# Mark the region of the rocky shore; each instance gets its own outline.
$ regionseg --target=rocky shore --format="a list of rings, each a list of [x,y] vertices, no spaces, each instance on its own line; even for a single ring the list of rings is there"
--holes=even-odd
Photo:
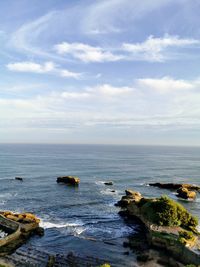
[[[20,246],[26,242],[30,236],[35,235],[33,234],[43,235],[44,231],[43,230],[39,225],[40,221],[36,216],[30,213],[14,213],[10,211],[2,211],[4,212],[0,212],[0,228],[3,233],[5,233],[4,237],[0,239],[0,256],[3,256],[9,254],[13,252]]]
[[[142,230],[136,234],[128,237],[128,241],[124,243],[124,247],[129,247],[136,253],[139,266],[148,267],[162,267],[160,266],[184,267],[190,264],[194,267],[200,266],[200,234],[197,230],[198,220],[192,215],[181,205],[166,196],[162,196],[158,198],[145,198],[139,192],[130,189],[125,191],[125,195],[119,200],[117,204],[121,209],[119,213],[126,220],[137,219]],[[44,231],[40,226],[40,219],[33,214],[29,213],[14,213],[10,211],[1,211],[0,216],[0,266],[12,267],[14,266],[27,267],[42,266],[46,267],[73,266],[85,266],[98,267],[104,264],[105,261],[96,258],[88,257],[82,257],[74,253],[58,254],[54,255],[43,251],[40,251],[35,248],[24,245],[31,236],[36,234],[43,235]],[[176,190],[179,196],[186,199],[191,198],[195,198],[197,193],[200,191],[200,187],[195,185],[166,183],[168,184],[155,183],[149,185],[165,189]],[[81,180],[78,177],[72,176],[57,177],[57,182],[67,184],[71,186],[77,186]],[[107,187],[113,185],[113,182],[109,181],[104,183]],[[128,250],[126,255],[130,255]]]
[[[121,207],[120,214],[126,218],[130,218],[135,217],[139,219],[144,228],[149,246],[163,251],[176,260],[176,266],[185,266],[177,264],[181,261],[184,264],[192,264],[195,266],[200,266],[200,234],[195,227],[198,225],[197,219],[193,216],[181,205],[167,197],[163,196],[159,198],[145,198],[138,192],[131,190],[126,190],[126,195],[116,204]]]

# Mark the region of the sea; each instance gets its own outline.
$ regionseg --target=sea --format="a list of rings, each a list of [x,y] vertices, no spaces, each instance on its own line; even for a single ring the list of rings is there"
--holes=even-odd
[[[127,240],[129,236],[137,233],[140,226],[136,223],[126,223],[118,214],[119,208],[114,205],[124,194],[125,189],[132,189],[140,192],[147,197],[153,197],[163,195],[167,195],[181,203],[200,219],[200,200],[199,195],[195,201],[188,201],[177,199],[174,192],[148,186],[149,182],[167,182],[200,184],[200,148],[196,147],[139,146],[117,145],[72,145],[0,144],[0,210],[9,210],[17,212],[30,212],[36,214],[41,220],[41,225],[45,230],[45,235],[41,237],[32,237],[27,244],[40,250],[55,254],[65,254],[71,252],[78,255],[96,257],[100,258],[114,266],[137,266],[136,255],[134,251],[127,252],[128,248],[123,246],[123,242]],[[81,179],[79,187],[74,187],[56,183],[56,177],[67,175],[75,175]],[[113,186],[105,186],[105,181],[113,181]],[[15,180],[16,176],[23,177],[23,182]]]

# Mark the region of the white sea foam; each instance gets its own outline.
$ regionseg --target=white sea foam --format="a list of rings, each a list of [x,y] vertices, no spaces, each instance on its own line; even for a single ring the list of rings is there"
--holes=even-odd
[[[79,221],[76,220],[76,221],[72,223],[70,222],[65,223],[63,222],[52,222],[46,221],[41,219],[41,224],[40,222],[41,227],[45,228],[43,229],[56,228],[62,228],[73,227],[82,226],[84,225],[83,222]]]
[[[7,199],[9,199],[13,197],[13,194],[15,197],[16,192],[15,194],[7,193],[2,193],[4,194],[0,194],[0,198]]]
[[[104,190],[101,190],[100,193],[104,195],[109,195],[118,196],[119,195],[119,191],[115,190],[115,192],[112,192],[112,189],[108,189],[108,188]]]
[[[126,226],[119,228],[115,228],[107,227],[101,228],[94,226],[90,227],[89,226],[86,230],[86,234],[90,236],[90,235],[93,236],[97,237],[98,235],[101,239],[103,236],[103,239],[112,239],[124,237],[135,232],[136,232],[136,230],[130,227]]]
[[[95,184],[100,185],[106,185],[104,183],[107,181],[102,181],[98,180],[100,181],[95,181]]]

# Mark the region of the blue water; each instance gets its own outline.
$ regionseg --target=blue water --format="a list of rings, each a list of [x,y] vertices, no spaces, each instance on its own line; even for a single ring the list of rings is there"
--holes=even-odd
[[[42,221],[42,225],[45,229],[45,236],[41,238],[35,237],[30,240],[31,245],[41,249],[55,253],[66,253],[70,251],[83,255],[97,256],[106,259],[117,266],[131,266],[136,261],[134,253],[130,253],[128,257],[123,254],[128,250],[121,245],[125,238],[138,230],[138,225],[126,225],[118,215],[118,209],[113,204],[120,199],[126,187],[139,191],[146,196],[158,196],[165,193],[176,200],[176,195],[169,191],[146,186],[145,184],[151,182],[180,182],[200,184],[200,148],[131,146],[70,145],[0,145],[0,210],[11,210],[20,212],[27,211],[35,213]],[[56,183],[56,178],[63,175],[75,175],[80,177],[81,181],[79,189]],[[195,202],[179,201],[200,218],[200,201],[198,197]],[[114,181],[113,187],[105,186],[102,181]],[[24,183],[13,179],[16,175],[24,178]]]

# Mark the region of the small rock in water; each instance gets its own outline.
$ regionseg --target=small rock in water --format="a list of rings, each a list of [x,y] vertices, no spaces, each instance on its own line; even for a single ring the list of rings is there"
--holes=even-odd
[[[81,180],[77,177],[73,176],[65,176],[61,177],[58,177],[57,179],[57,183],[63,183],[76,186],[77,185],[79,185],[80,181]]]
[[[104,182],[105,185],[113,185],[113,182],[111,181],[107,181],[109,182]]]
[[[15,180],[23,181],[23,178],[21,177],[15,177]]]

